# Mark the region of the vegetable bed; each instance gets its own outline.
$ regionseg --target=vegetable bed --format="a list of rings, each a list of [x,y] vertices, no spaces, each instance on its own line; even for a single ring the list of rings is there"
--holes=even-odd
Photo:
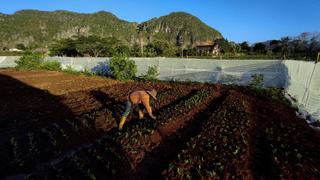
[[[101,86],[84,90],[56,96],[38,89],[27,87],[20,82],[7,83],[6,89],[13,92],[26,103],[17,103],[17,99],[9,95],[1,98],[0,103],[2,109],[12,109],[12,115],[6,111],[0,111],[1,122],[0,143],[0,178],[35,179],[194,179],[318,179],[320,168],[319,143],[320,133],[313,130],[302,120],[295,116],[295,109],[282,101],[281,92],[274,96],[244,87],[194,83],[159,82],[124,82],[105,87]],[[155,88],[158,92],[158,101],[152,101],[152,107],[157,119],[153,120],[146,114],[144,120],[139,120],[135,109],[130,115],[122,131],[118,131],[118,124],[128,93],[134,90],[140,90],[147,88]]]

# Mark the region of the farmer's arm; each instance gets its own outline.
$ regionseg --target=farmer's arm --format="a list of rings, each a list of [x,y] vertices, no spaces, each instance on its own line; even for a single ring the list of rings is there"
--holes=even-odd
[[[153,116],[152,111],[152,109],[150,105],[150,100],[149,95],[144,95],[142,98],[142,102],[148,113],[151,118],[155,119],[155,116]]]

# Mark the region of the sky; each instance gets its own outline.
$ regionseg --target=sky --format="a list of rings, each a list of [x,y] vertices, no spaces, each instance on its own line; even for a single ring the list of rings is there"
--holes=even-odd
[[[247,41],[251,43],[275,39],[279,39],[286,36],[296,36],[304,32],[320,32],[320,0],[0,0],[0,13],[11,14],[19,10],[26,9],[32,9],[48,11],[61,10],[67,10],[82,13],[93,13],[99,11],[107,11],[112,13],[121,19],[132,22],[142,22],[155,17],[159,17],[174,12],[183,11],[198,17],[205,23],[221,32],[224,37],[230,41],[240,42]]]

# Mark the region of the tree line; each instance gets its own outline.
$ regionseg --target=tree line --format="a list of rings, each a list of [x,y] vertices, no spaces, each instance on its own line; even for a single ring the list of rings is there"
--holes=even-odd
[[[200,57],[211,58],[213,57],[208,57],[208,54],[200,54],[196,47],[185,47],[179,46],[179,41],[175,44],[169,41],[162,39],[155,39],[145,44],[141,40],[131,45],[126,44],[114,37],[105,38],[101,38],[97,36],[74,36],[76,37],[58,40],[49,47],[50,56],[90,57],[111,57],[117,54],[125,54],[132,57]],[[272,40],[264,42],[255,43],[250,45],[248,42],[236,43],[223,38],[214,40],[214,44],[218,45],[220,52],[219,56],[213,58],[241,58],[274,59],[288,59],[311,60],[315,60],[319,54],[320,50],[320,33],[303,33],[296,37],[285,37],[278,40]],[[22,44],[18,44],[17,48],[22,49],[26,49]]]

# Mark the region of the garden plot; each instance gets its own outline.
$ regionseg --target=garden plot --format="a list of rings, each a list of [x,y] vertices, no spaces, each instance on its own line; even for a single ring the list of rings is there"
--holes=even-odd
[[[188,178],[197,179],[227,179],[238,178],[253,179],[257,178],[274,179],[302,178],[315,179],[319,176],[320,158],[318,153],[320,136],[318,132],[313,131],[304,121],[296,117],[295,110],[289,106],[279,98],[267,93],[262,93],[248,88],[196,83],[154,82],[128,82],[102,86],[85,88],[80,84],[82,90],[56,95],[27,84],[28,78],[22,82],[7,75],[0,78],[1,83],[6,85],[6,93],[2,94],[0,101],[1,132],[0,137],[1,164],[0,169],[1,177],[40,179],[147,179],[153,178],[162,179],[184,179]],[[158,101],[151,101],[157,119],[153,120],[146,115],[145,119],[139,120],[135,110],[129,117],[122,131],[118,131],[117,125],[129,92],[146,88],[155,88],[158,92]],[[37,72],[30,72],[33,76]],[[90,81],[89,77],[84,81]],[[22,102],[17,102],[19,98]]]

